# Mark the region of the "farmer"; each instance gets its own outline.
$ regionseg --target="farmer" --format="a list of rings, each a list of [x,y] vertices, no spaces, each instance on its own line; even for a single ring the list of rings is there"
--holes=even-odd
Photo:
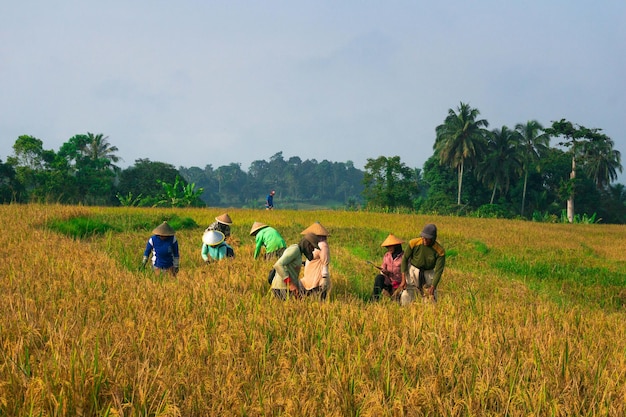
[[[233,223],[228,213],[224,213],[219,216],[215,217],[215,221],[208,226],[205,231],[215,230],[220,232],[224,234],[225,239],[229,239],[231,232],[230,227]]]
[[[276,258],[280,258],[287,246],[286,242],[277,230],[265,224],[258,222],[254,222],[250,231],[250,235],[255,237],[255,241],[256,245],[254,253],[254,259],[257,259],[260,254],[262,247],[265,247],[265,254],[264,256],[265,260]]]
[[[401,291],[399,288],[402,282],[402,274],[401,269],[403,254],[402,244],[404,242],[390,233],[380,246],[385,247],[387,251],[384,255],[382,263],[380,267],[380,272],[375,278],[372,299],[379,302],[381,294],[391,298],[395,301],[399,301]]]
[[[401,295],[400,301],[401,305],[407,305],[416,299],[418,295],[426,299],[437,300],[437,287],[440,281],[445,265],[445,250],[437,241],[437,228],[435,224],[426,224],[420,234],[420,237],[410,240],[405,252],[403,256],[401,268],[402,274],[402,280],[400,287],[404,290]]]
[[[215,230],[204,231],[202,239],[203,243],[201,253],[203,260],[207,263],[220,260],[225,258],[234,257],[234,251],[232,247],[225,242],[225,237],[222,232]]]
[[[144,267],[148,261],[148,257],[152,252],[152,266],[155,273],[169,273],[175,277],[179,270],[179,246],[175,236],[175,230],[165,221],[152,231],[152,235],[148,240],[143,256],[142,267]]]
[[[276,272],[271,283],[272,292],[277,299],[284,300],[293,297],[299,298],[303,291],[303,288],[298,278],[300,270],[302,266],[302,258],[303,254],[308,260],[313,260],[313,250],[319,249],[317,236],[312,233],[306,233],[298,244],[293,244],[286,248],[282,256],[276,262],[273,267]]]
[[[273,198],[275,194],[275,190],[270,191],[270,192],[266,198],[266,210],[271,210],[274,208],[273,199]]]
[[[331,285],[329,271],[330,256],[328,242],[327,240],[329,233],[325,227],[318,222],[316,222],[301,232],[302,236],[312,232],[318,239],[318,249],[313,250],[313,259],[305,261],[303,277],[300,281],[305,291],[305,295],[310,296],[316,296],[325,301],[329,293]]]

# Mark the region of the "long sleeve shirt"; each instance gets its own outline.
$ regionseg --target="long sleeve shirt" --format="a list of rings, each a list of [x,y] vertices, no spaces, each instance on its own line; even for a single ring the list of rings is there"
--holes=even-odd
[[[283,254],[273,266],[276,271],[276,274],[272,282],[271,289],[288,289],[288,285],[284,281],[287,277],[291,277],[291,282],[295,285],[300,284],[298,279],[300,270],[302,266],[302,254],[298,245],[297,244],[293,244],[286,248]]]
[[[386,252],[381,265],[381,269],[385,271],[389,271],[389,275],[385,275],[385,281],[392,285],[395,290],[401,283],[402,279],[402,273],[401,268],[403,257],[403,252],[401,252],[394,257],[392,252]]]
[[[329,278],[329,270],[330,256],[328,243],[325,241],[321,241],[318,243],[319,249],[313,250],[313,260],[307,260],[304,267],[303,277],[300,281],[305,289],[309,290],[319,287],[323,278]]]
[[[434,242],[431,246],[426,246],[423,241],[423,238],[419,237],[410,241],[408,246],[405,251],[402,260],[401,269],[402,273],[408,273],[410,264],[417,268],[425,270],[434,270],[433,286],[436,288],[441,278],[445,265],[445,250],[438,242]]]
[[[144,257],[148,257],[152,252],[152,262],[155,267],[165,269],[172,267],[179,267],[179,246],[175,236],[170,236],[162,238],[156,235],[152,235],[148,241],[144,253]]]
[[[265,246],[266,253],[270,253],[282,248],[286,248],[287,246],[286,242],[277,230],[273,228],[268,226],[263,228],[257,232],[255,241],[256,245],[254,255],[254,259],[257,259],[260,253],[263,246]]]
[[[232,249],[227,243],[223,242],[215,246],[210,246],[204,243],[203,242],[201,253],[202,258],[205,262],[211,260],[220,260],[227,257],[227,251],[230,247]]]

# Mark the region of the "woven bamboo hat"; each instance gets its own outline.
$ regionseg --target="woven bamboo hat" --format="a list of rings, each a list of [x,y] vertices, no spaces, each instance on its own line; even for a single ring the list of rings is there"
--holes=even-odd
[[[153,235],[166,236],[174,236],[175,234],[175,230],[166,222],[168,221],[164,221],[164,222],[155,228],[152,232]]]
[[[394,235],[393,234],[389,234],[386,239],[385,239],[381,245],[381,247],[385,247],[392,246],[404,243],[404,241],[398,238]]]
[[[230,226],[233,223],[232,220],[228,214],[229,213],[224,213],[219,216],[215,217],[215,220],[219,222]]]
[[[261,229],[265,227],[267,227],[269,226],[260,222],[254,222],[250,231],[250,235],[253,235]]]
[[[202,239],[203,243],[210,246],[214,246],[219,244],[224,241],[225,237],[225,236],[222,232],[214,230],[212,230],[204,232]]]
[[[319,222],[315,222],[307,228],[300,233],[304,235],[308,233],[312,233],[318,236],[330,236],[330,235],[327,229]]]

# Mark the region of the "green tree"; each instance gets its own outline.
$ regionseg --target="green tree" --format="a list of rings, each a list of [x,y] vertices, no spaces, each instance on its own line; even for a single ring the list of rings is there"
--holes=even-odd
[[[380,156],[376,159],[368,158],[365,167],[363,182],[365,188],[363,192],[364,198],[368,207],[376,207],[380,208],[393,209],[401,207],[409,208],[413,208],[413,200],[420,194],[419,185],[417,180],[415,171],[405,165],[401,161],[399,156],[389,157]]]
[[[220,166],[215,172],[218,183],[220,199],[223,203],[234,206],[241,205],[245,202],[245,196],[242,195],[242,191],[247,183],[247,174],[241,170],[240,164],[236,163],[232,163],[226,166]]]
[[[23,189],[22,184],[18,181],[15,169],[10,163],[4,163],[0,159],[0,203],[16,202],[20,202],[20,199],[23,198]]]
[[[156,205],[170,207],[188,207],[192,206],[199,207],[203,206],[204,204],[200,198],[203,190],[195,188],[195,184],[188,184],[177,175],[174,183],[170,184],[160,180],[156,181],[162,186],[164,193]]]
[[[187,168],[183,167],[179,167],[179,174],[184,178],[187,183],[194,183],[200,190],[200,187],[203,191],[200,197],[206,205],[218,206],[220,203],[220,197],[218,193],[218,184],[213,167],[209,164],[207,164],[204,169],[197,167],[193,167]]]
[[[616,181],[618,170],[621,174],[623,168],[621,164],[621,154],[618,150],[614,149],[614,141],[607,137],[603,140],[589,141],[585,143],[583,147],[584,169],[588,176],[593,179],[598,189],[606,190],[611,182]]]
[[[94,161],[99,160],[103,160],[103,165],[111,169],[116,170],[119,168],[113,164],[121,160],[116,154],[120,150],[115,146],[111,145],[108,141],[108,136],[106,137],[102,134],[95,134],[88,132],[86,137],[86,141],[80,151],[89,159]]]
[[[151,206],[157,204],[161,199],[163,192],[163,188],[158,181],[162,181],[169,184],[174,184],[179,173],[173,165],[162,162],[151,161],[148,159],[137,159],[134,165],[123,170],[119,173],[118,195],[125,196],[143,196],[140,203],[141,206]]]
[[[444,123],[436,127],[436,140],[434,146],[435,152],[439,157],[441,165],[447,165],[457,170],[458,182],[457,205],[461,206],[461,199],[463,174],[466,167],[474,167],[479,159],[484,153],[485,133],[489,123],[483,119],[476,120],[480,113],[478,109],[472,108],[467,104],[461,102],[456,112],[450,108]]]
[[[529,171],[531,166],[535,166],[539,172],[541,165],[538,163],[549,145],[550,139],[549,135],[543,132],[543,127],[537,120],[531,120],[524,124],[518,123],[515,128],[521,137],[522,155],[522,169],[524,173],[524,178],[521,211],[521,215],[524,216]]]
[[[63,144],[59,152],[68,162],[74,173],[82,198],[82,202],[89,204],[110,204],[113,200],[115,178],[119,168],[113,163],[121,160],[115,153],[119,149],[110,144],[107,137],[100,134],[89,133],[76,135]]]
[[[477,175],[486,185],[492,188],[490,204],[494,203],[495,194],[499,187],[502,195],[508,192],[511,183],[521,171],[522,165],[520,150],[520,134],[503,125],[502,128],[493,130],[487,134],[486,153],[482,161],[478,164]]]
[[[610,138],[601,132],[601,129],[593,128],[587,128],[583,126],[574,124],[564,119],[553,121],[551,128],[546,129],[546,133],[552,136],[565,138],[558,144],[569,149],[569,153],[571,157],[571,170],[569,178],[567,205],[567,218],[571,224],[574,220],[575,211],[574,208],[574,200],[576,192],[576,180],[577,160],[580,159],[584,167],[590,154],[598,153],[602,153],[607,160],[613,159],[613,163],[618,165],[621,171],[621,165],[619,162],[619,153],[611,152],[613,143]],[[596,165],[595,169],[587,170],[592,172],[596,183],[601,185],[610,182],[611,178],[610,174],[610,170],[602,170]],[[604,173],[604,177],[600,176]]]
[[[24,191],[24,196],[18,199],[26,201],[59,202],[65,203],[71,202],[75,196],[74,189],[74,180],[65,161],[58,154],[51,150],[44,150],[42,140],[26,135],[21,135],[13,145],[14,155],[7,159],[7,163],[14,167],[17,179]]]

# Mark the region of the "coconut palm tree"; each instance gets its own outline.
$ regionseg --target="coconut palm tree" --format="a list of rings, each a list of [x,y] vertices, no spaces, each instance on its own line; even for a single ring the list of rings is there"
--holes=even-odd
[[[593,179],[599,189],[606,189],[610,183],[617,179],[617,171],[622,172],[621,157],[621,153],[613,148],[615,142],[607,137],[603,140],[598,140],[586,142],[584,148],[584,170],[587,175]]]
[[[108,141],[108,137],[106,137],[102,134],[95,134],[88,132],[86,136],[85,141],[82,145],[81,152],[84,156],[93,161],[103,160],[106,161],[106,165],[110,167],[114,170],[118,168],[113,163],[117,162],[121,159],[114,153],[120,151],[116,146],[112,146]]]
[[[436,127],[436,140],[434,145],[434,149],[439,158],[441,165],[447,165],[456,169],[458,176],[458,189],[457,204],[461,205],[462,180],[464,171],[466,167],[470,168],[475,166],[478,158],[483,154],[484,138],[488,122],[482,119],[476,120],[480,113],[478,109],[472,108],[469,104],[461,102],[456,113],[453,109],[449,109],[448,114],[443,124]]]
[[[492,187],[492,192],[490,204],[493,204],[496,191],[499,187],[502,194],[506,194],[514,177],[520,173],[522,169],[521,148],[521,139],[519,133],[504,126],[500,129],[495,129],[487,134],[486,153],[485,158],[477,165],[477,177],[487,185]]]
[[[523,196],[522,197],[521,215],[524,216],[525,203],[529,170],[531,165],[539,161],[542,155],[549,146],[550,136],[543,132],[543,126],[536,120],[526,121],[526,124],[518,123],[514,128],[520,135],[522,150],[522,167],[524,174]],[[536,164],[537,170],[540,170],[540,165]]]

